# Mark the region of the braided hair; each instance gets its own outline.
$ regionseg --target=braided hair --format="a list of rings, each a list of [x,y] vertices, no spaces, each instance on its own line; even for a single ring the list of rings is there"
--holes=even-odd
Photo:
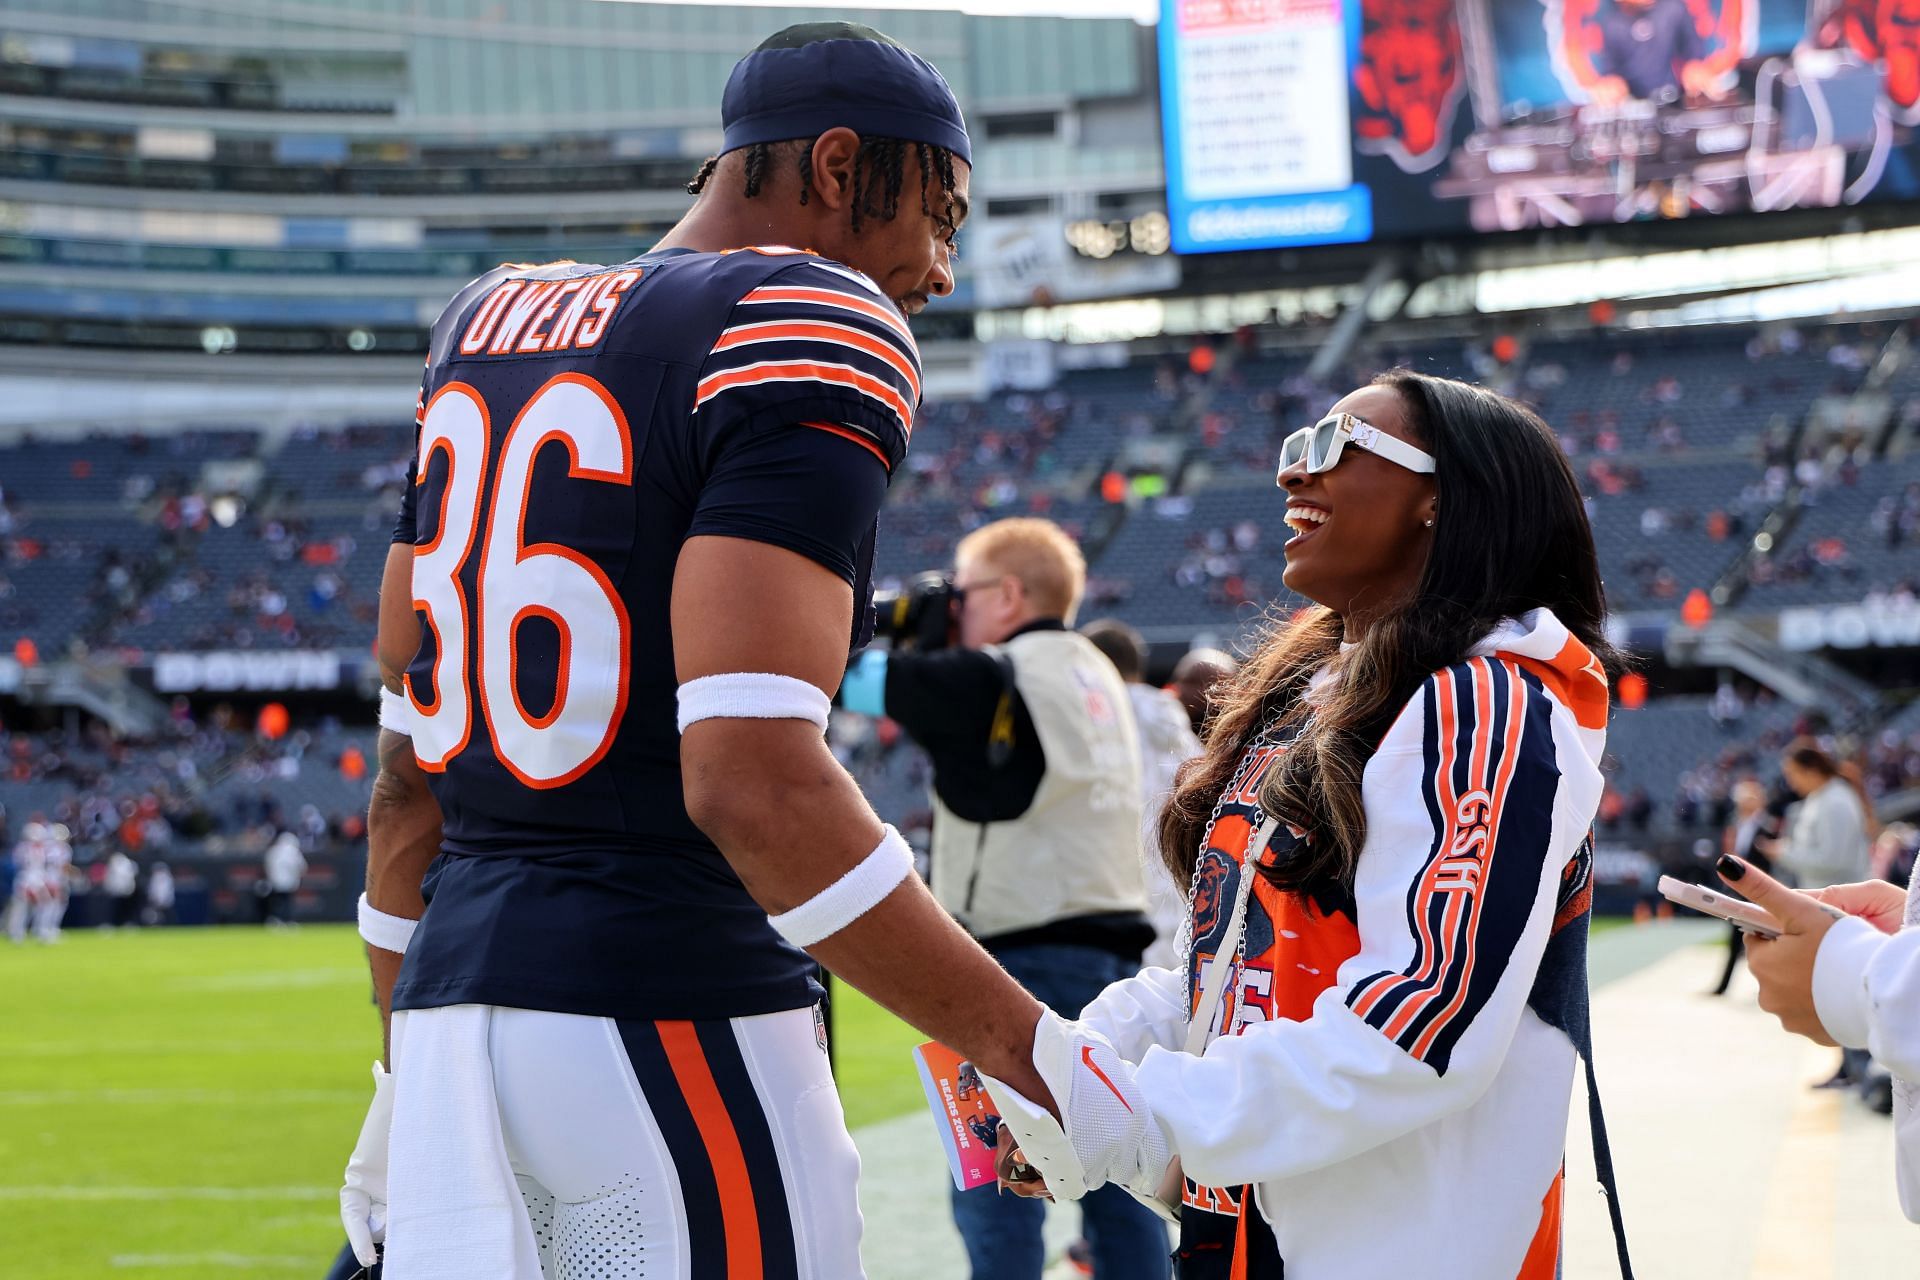
[[[906,159],[910,152],[918,157],[922,173],[936,176],[947,202],[943,210],[932,208],[924,183],[921,190],[921,211],[937,220],[951,221],[956,178],[953,152],[933,144],[896,138],[862,137],[854,162],[852,228],[857,234],[866,218],[890,221],[897,216],[905,179]],[[810,201],[812,152],[818,138],[753,144],[745,148],[743,194],[750,199],[759,196],[777,156],[785,151],[801,179],[800,204]],[[686,188],[690,195],[701,195],[718,167],[720,156],[708,156]]]

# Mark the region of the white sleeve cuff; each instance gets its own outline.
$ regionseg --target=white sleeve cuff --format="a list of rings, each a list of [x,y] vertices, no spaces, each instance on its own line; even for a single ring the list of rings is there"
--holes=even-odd
[[[382,687],[380,691],[379,708],[379,724],[381,728],[410,738],[412,734],[414,714],[413,708],[407,696]]]
[[[886,825],[879,845],[863,860],[828,887],[791,910],[768,918],[776,931],[796,946],[806,948],[844,929],[875,906],[914,871],[911,849],[893,826]]]
[[[677,726],[683,734],[691,724],[710,718],[797,719],[809,721],[825,732],[831,707],[830,699],[822,690],[800,679],[772,673],[727,673],[697,678],[680,685],[677,692]]]
[[[1186,1034],[1190,1015],[1184,976],[1167,968],[1148,967],[1135,976],[1111,983],[1082,1010],[1077,1021],[1110,1041],[1124,1062],[1137,1066],[1151,1046],[1180,1050]]]
[[[1888,938],[1863,919],[1849,918],[1836,922],[1822,939],[1814,965],[1812,991],[1817,1015],[1829,1035],[1842,1046],[1859,1049],[1868,1047],[1871,1011],[1866,979],[1868,968]]]
[[[363,939],[373,947],[398,954],[405,954],[419,921],[386,913],[374,908],[363,893],[358,900],[358,930]]]

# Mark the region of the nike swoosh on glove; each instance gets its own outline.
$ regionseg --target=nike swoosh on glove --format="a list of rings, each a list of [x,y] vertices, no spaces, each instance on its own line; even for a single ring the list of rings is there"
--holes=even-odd
[[[1035,1028],[1034,1065],[1061,1110],[1062,1121],[1001,1081],[983,1075],[983,1081],[1027,1161],[1042,1175],[1049,1190],[1057,1200],[1074,1200],[1111,1181],[1147,1197],[1157,1194],[1172,1158],[1167,1138],[1135,1082],[1133,1069],[1101,1034],[1047,1011]]]
[[[384,1240],[387,1223],[387,1184],[389,1139],[393,1108],[393,1078],[378,1061],[371,1067],[376,1090],[355,1146],[346,1167],[340,1194],[341,1218],[352,1252],[364,1268],[373,1266],[378,1257],[375,1246]]]

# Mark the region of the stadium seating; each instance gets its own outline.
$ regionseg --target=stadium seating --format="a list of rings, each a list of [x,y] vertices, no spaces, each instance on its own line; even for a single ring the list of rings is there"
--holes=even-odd
[[[1611,719],[1603,771],[1621,806],[1602,805],[1602,833],[1637,831],[1665,833],[1701,822],[1715,825],[1725,819],[1733,783],[1746,774],[1770,778],[1775,775],[1774,760],[1804,718],[1798,708],[1776,701],[1743,704],[1736,715],[1716,720],[1710,698],[1681,696],[1656,699],[1637,709],[1617,708]],[[1632,817],[1635,793],[1645,798],[1645,819]]]
[[[362,832],[375,756],[375,731],[324,721],[271,740],[237,728],[175,721],[156,740],[110,743],[62,734],[0,733],[0,833],[14,831],[35,814],[66,823],[84,849],[108,839],[126,839],[124,825],[130,818],[143,825],[138,841],[159,851],[174,839],[204,839],[258,846],[276,830],[311,825],[315,836]],[[344,759],[355,752],[361,768]]]
[[[1245,635],[1270,603],[1285,610],[1283,500],[1270,481],[1277,439],[1384,366],[1487,380],[1531,399],[1558,430],[1587,500],[1614,611],[1665,614],[1726,576],[1769,515],[1792,519],[1736,608],[1856,602],[1869,592],[1920,588],[1920,460],[1813,447],[1792,453],[1793,433],[1818,395],[1852,388],[1884,333],[1834,324],[1791,337],[1732,330],[1540,341],[1502,367],[1475,341],[1364,349],[1329,386],[1307,380],[1305,354],[1234,349],[1207,375],[1164,357],[1065,373],[1051,390],[927,404],[883,519],[875,579],[884,587],[947,565],[965,532],[1004,515],[1047,514],[1081,537],[1091,568],[1084,617],[1117,616],[1160,637]],[[72,640],[129,653],[232,648],[332,648],[363,653],[376,621],[378,583],[411,435],[403,423],[276,434],[223,431],[159,437],[116,435],[0,447],[0,652],[27,636],[52,655]],[[1766,774],[1800,717],[1784,704],[1746,704],[1737,720],[1714,720],[1707,699],[1679,697],[1618,713],[1611,733],[1605,829],[1661,835],[1716,820],[1742,771]],[[210,811],[216,828],[262,793],[286,815],[309,804],[334,821],[364,809],[364,780],[344,780],[332,763],[350,741],[370,755],[368,736],[327,728],[286,777],[245,754],[279,751],[238,734],[214,753],[242,763],[213,784],[170,777],[169,743],[133,744],[113,766],[116,788]],[[885,814],[904,828],[925,818],[926,761],[911,745],[856,724],[840,744]],[[105,777],[107,762],[80,749],[63,771],[33,773],[6,786],[10,811],[76,804],[75,779]],[[1879,731],[1876,787],[1902,783],[1920,721],[1920,703]],[[1920,396],[1920,373],[1909,367],[1888,394]]]
[[[26,635],[55,648],[66,637],[143,649],[264,644],[357,647],[370,613],[407,444],[407,428],[384,424],[271,439],[242,432],[24,443],[0,451],[0,485],[11,514],[0,588],[0,646]],[[1303,355],[1247,353],[1204,378],[1159,360],[1065,373],[1052,390],[928,404],[884,522],[876,569],[883,584],[950,563],[954,543],[972,526],[1010,514],[1047,514],[1086,538],[1094,580],[1089,609],[1151,628],[1244,629],[1282,589],[1282,504],[1269,482],[1276,439],[1341,393],[1306,381]],[[1365,350],[1341,380],[1350,386],[1389,364],[1493,380],[1533,399],[1558,430],[1584,487],[1615,610],[1674,610],[1692,589],[1712,587],[1738,559],[1750,535],[1789,495],[1784,436],[1822,392],[1853,386],[1879,332],[1836,324],[1795,339],[1763,342],[1747,329],[1538,342],[1509,368],[1495,367],[1476,343],[1440,342]],[[1905,563],[1920,529],[1920,473],[1912,460],[1833,466],[1831,478],[1805,489],[1796,524],[1757,575],[1743,608],[1854,599],[1914,575]],[[1172,448],[1180,469],[1124,505],[1101,501],[1102,476],[1140,473],[1129,449],[1141,441]],[[209,518],[207,463],[255,458],[261,474],[228,524]]]
[[[1269,482],[1253,487],[1205,489],[1193,496],[1159,500],[1136,511],[1095,564],[1097,574],[1127,587],[1127,599],[1113,610],[1135,626],[1146,628],[1209,626],[1234,632],[1250,623],[1269,600],[1289,598],[1279,579],[1285,563],[1282,548],[1288,534],[1281,521],[1284,499]]]
[[[1834,601],[1854,602],[1873,591],[1920,590],[1920,455],[1840,467],[1820,483],[1806,489],[1796,523],[1755,580],[1744,602],[1749,607],[1777,608]]]

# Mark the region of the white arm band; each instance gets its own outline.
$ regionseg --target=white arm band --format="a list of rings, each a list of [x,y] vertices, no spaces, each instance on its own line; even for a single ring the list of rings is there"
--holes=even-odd
[[[825,732],[831,705],[829,697],[814,685],[793,677],[767,673],[729,673],[698,678],[678,686],[678,729],[683,733],[694,722],[714,718],[797,719],[812,722]]]
[[[380,691],[379,720],[380,727],[403,736],[411,737],[413,725],[413,708],[407,696],[382,687]]]
[[[386,913],[374,908],[363,893],[358,900],[358,930],[363,939],[373,947],[398,954],[405,954],[419,921]]]
[[[769,917],[770,923],[786,940],[803,949],[843,930],[881,901],[914,870],[911,849],[893,826],[886,825],[882,840],[872,853],[827,888],[791,910]]]

